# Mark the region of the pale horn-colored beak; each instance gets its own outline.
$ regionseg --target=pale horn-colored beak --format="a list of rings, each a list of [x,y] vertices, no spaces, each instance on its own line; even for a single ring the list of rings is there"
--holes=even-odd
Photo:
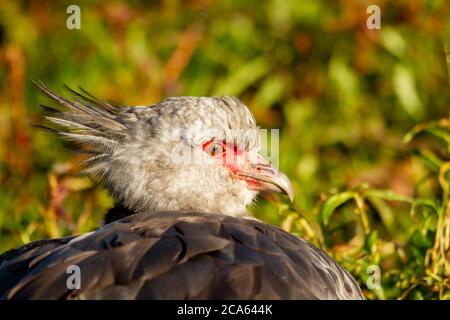
[[[293,202],[294,196],[294,190],[292,185],[288,177],[282,172],[273,168],[273,166],[263,158],[260,155],[258,158],[258,162],[254,164],[250,164],[246,166],[237,173],[239,176],[243,177],[247,180],[254,180],[253,189],[264,192],[273,192],[285,194],[289,197],[290,201]]]

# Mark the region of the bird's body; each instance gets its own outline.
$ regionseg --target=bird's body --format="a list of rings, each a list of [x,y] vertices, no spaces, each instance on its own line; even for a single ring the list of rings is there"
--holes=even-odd
[[[327,255],[307,242],[282,230],[252,219],[238,218],[213,213],[187,212],[138,213],[105,226],[86,236],[75,237],[37,242],[0,256],[1,273],[0,278],[2,299],[61,299],[66,298],[89,299],[361,299],[362,294],[352,277]],[[80,267],[81,281],[79,290],[69,290],[66,283],[69,275],[66,271],[71,264]]]
[[[74,93],[78,101],[71,101],[56,94],[40,83],[36,83],[43,92],[69,110],[61,111],[44,107],[50,114],[47,119],[61,128],[57,133],[77,144],[78,148],[92,155],[86,162],[86,171],[103,180],[118,205],[106,216],[106,224],[94,232],[78,237],[38,241],[0,255],[0,299],[52,299],[73,298],[96,299],[172,299],[210,299],[364,299],[360,289],[353,278],[330,257],[307,242],[284,231],[251,218],[246,208],[260,191],[285,193],[293,199],[293,189],[287,177],[275,168],[258,153],[260,145],[258,130],[253,115],[243,103],[233,97],[187,97],[169,98],[156,105],[140,107],[114,107],[88,94]],[[80,269],[82,288],[69,288],[67,268],[73,265]]]

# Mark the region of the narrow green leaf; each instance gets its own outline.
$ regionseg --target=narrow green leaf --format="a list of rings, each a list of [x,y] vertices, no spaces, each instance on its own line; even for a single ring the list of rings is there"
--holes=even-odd
[[[247,88],[251,85],[269,72],[270,66],[263,57],[259,57],[247,63],[245,63],[240,67],[233,71],[222,83],[218,84],[216,88],[213,93],[215,95],[219,95],[224,94],[238,96]]]
[[[364,197],[375,197],[390,201],[396,201],[408,203],[412,204],[414,200],[412,198],[405,196],[397,194],[394,192],[390,190],[379,190],[369,189],[365,191],[364,192]]]
[[[424,113],[424,109],[423,105],[420,100],[416,87],[416,82],[413,71],[409,68],[403,65],[399,64],[394,69],[393,76],[392,74],[393,87],[399,101],[399,103],[408,114],[415,119],[420,119]]]
[[[449,143],[450,145],[450,134],[448,130],[446,130],[439,128],[431,128],[426,130],[431,133],[437,137],[438,137],[446,141],[448,145]]]
[[[319,219],[324,225],[328,224],[332,214],[338,207],[354,197],[354,193],[353,192],[347,191],[348,192],[343,192],[332,196],[328,199],[326,201],[323,205],[320,212]]]
[[[424,163],[426,165],[435,173],[439,173],[439,167],[443,164],[443,160],[438,157],[435,153],[430,150],[426,149],[419,149],[413,151],[413,154],[419,157]]]

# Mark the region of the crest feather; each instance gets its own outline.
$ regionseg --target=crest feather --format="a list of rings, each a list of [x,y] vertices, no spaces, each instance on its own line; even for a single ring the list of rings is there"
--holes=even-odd
[[[42,109],[48,115],[44,117],[51,123],[56,125],[56,129],[38,125],[37,126],[47,129],[61,136],[67,140],[75,144],[77,151],[86,152],[92,156],[84,162],[90,171],[99,171],[98,169],[107,165],[114,149],[123,141],[128,138],[129,132],[121,115],[121,108],[113,106],[96,98],[83,89],[79,89],[83,92],[78,92],[66,86],[66,87],[74,96],[77,101],[73,101],[59,95],[51,90],[40,81],[33,81],[34,84],[46,95],[60,106],[56,108],[41,105]]]
[[[120,141],[128,136],[128,128],[123,124],[119,114],[120,108],[114,107],[107,103],[102,102],[88,93],[84,89],[83,91],[87,96],[66,86],[75,96],[78,102],[70,100],[55,93],[40,81],[32,81],[38,88],[59,105],[68,109],[64,111],[50,107],[42,106],[48,115],[46,119],[59,127],[57,133],[71,141],[78,143],[81,147],[88,146],[90,151],[96,151],[100,154],[112,148]],[[90,149],[94,146],[94,150]]]

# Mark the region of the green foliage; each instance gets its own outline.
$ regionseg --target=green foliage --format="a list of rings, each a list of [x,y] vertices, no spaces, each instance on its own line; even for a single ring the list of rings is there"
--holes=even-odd
[[[262,199],[252,210],[257,217],[305,238],[328,252],[355,276],[370,299],[450,299],[450,273],[450,211],[449,54],[450,25],[448,0],[381,1],[382,30],[367,30],[365,23],[367,17],[365,1],[334,2],[317,0],[221,1],[161,1],[157,2],[81,1],[81,30],[67,30],[66,9],[71,1],[1,1],[0,9],[0,252],[33,240],[86,232],[100,225],[103,213],[113,204],[105,190],[79,174],[79,163],[83,156],[71,153],[56,137],[32,128],[30,124],[41,122],[38,103],[47,103],[27,78],[39,79],[61,92],[64,82],[73,87],[82,86],[101,98],[120,105],[140,105],[154,103],[167,96],[229,94],[236,95],[248,105],[263,128],[280,128],[280,167],[292,180],[297,195],[292,206],[284,198],[277,205]],[[372,266],[379,266],[381,273],[381,288],[369,289]]]

